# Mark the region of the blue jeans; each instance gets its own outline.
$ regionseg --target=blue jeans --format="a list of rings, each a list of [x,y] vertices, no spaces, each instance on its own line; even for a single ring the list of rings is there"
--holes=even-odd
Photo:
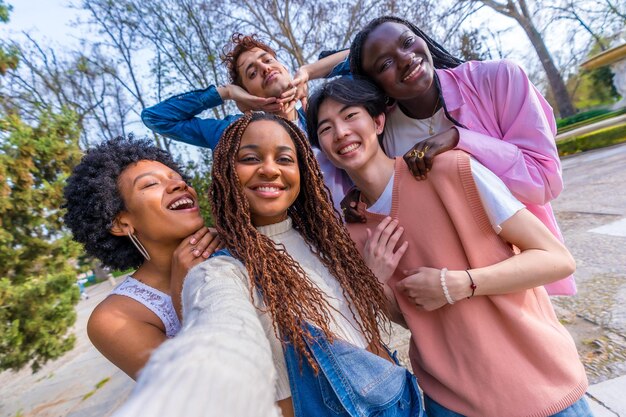
[[[555,414],[550,417],[593,417],[593,415],[584,396],[569,407],[556,414]],[[425,406],[428,417],[464,417],[464,416],[448,409],[444,407],[425,395]]]

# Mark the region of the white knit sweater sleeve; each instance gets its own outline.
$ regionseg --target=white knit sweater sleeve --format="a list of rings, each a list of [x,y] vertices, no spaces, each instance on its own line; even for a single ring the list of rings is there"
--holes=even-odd
[[[230,257],[220,256],[208,260],[192,269],[186,279],[183,291],[183,327],[176,337],[162,344],[152,355],[146,367],[142,370],[135,389],[128,400],[113,416],[118,417],[140,416],[144,417],[171,416],[202,417],[233,416],[281,416],[274,402],[276,373],[268,340],[250,298],[247,275],[241,263]]]

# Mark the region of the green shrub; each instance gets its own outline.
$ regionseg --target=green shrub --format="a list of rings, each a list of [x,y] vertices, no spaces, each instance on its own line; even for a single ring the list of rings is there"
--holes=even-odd
[[[621,124],[623,125],[614,126],[599,130],[579,136],[564,140],[557,143],[557,147],[561,156],[568,155],[588,150],[614,145],[619,143],[626,142],[626,124]]]
[[[113,277],[117,278],[123,275],[127,275],[135,271],[133,270],[135,269],[132,268],[122,271],[117,270],[113,271],[112,272]]]
[[[571,118],[557,120],[558,133],[564,133],[583,126],[603,120],[618,116],[626,113],[626,108],[623,108],[616,111],[607,111],[603,113],[590,116],[574,122],[570,121]],[[571,117],[576,117],[582,114],[587,114],[588,112],[579,114]],[[568,123],[563,124],[562,121],[568,121]]]
[[[595,109],[587,111],[578,113],[574,115],[564,118],[556,120],[557,128],[561,128],[567,126],[599,116],[604,115],[612,111],[608,109]]]

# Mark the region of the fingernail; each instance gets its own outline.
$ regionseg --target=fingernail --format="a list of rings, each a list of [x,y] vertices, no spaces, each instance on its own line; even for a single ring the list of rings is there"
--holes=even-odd
[[[190,240],[190,244],[194,245],[194,244],[198,243],[197,242],[196,238],[193,238]]]
[[[197,257],[200,256],[200,252],[199,250],[195,250],[193,253],[193,255]]]

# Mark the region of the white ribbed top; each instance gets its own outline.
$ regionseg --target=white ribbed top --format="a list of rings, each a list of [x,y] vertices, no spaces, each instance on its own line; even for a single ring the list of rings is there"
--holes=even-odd
[[[256,296],[250,301],[250,282],[245,268],[241,262],[229,256],[216,256],[194,267],[187,276],[183,290],[183,326],[177,337],[166,342],[158,348],[142,371],[136,388],[128,402],[113,417],[183,415],[187,417],[212,416],[280,416],[275,401],[289,397],[291,393],[282,347],[274,332],[271,317],[263,311],[262,301]],[[338,337],[362,348],[366,348],[366,342],[354,319],[339,285],[327,269],[311,251],[299,233],[293,229],[291,218],[279,223],[258,229],[278,244],[283,244],[290,255],[300,263],[308,278],[326,294],[333,320],[329,329]]]

